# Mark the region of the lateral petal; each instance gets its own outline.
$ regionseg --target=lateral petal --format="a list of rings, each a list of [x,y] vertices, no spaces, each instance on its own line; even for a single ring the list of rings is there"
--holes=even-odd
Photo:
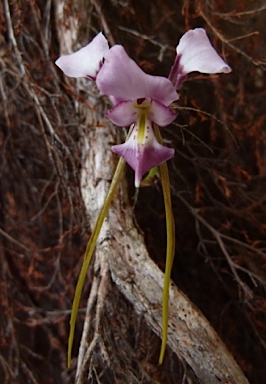
[[[157,125],[163,127],[168,125],[172,123],[175,119],[177,115],[178,114],[172,111],[167,107],[160,103],[154,100],[151,103],[150,116],[150,120],[156,124]]]
[[[138,116],[138,112],[136,108],[134,108],[131,101],[123,101],[121,102],[120,102],[111,109],[106,112],[106,116],[115,124],[118,126],[122,127],[126,127],[131,125],[132,123],[136,122]]]

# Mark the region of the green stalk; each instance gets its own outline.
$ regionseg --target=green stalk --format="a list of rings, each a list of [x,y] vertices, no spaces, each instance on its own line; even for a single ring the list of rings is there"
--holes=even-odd
[[[96,222],[95,226],[92,233],[86,248],[84,259],[80,272],[75,292],[72,308],[70,322],[70,330],[68,342],[68,358],[67,362],[69,368],[70,366],[74,335],[77,316],[82,291],[88,268],[90,264],[94,251],[98,237],[112,200],[117,187],[121,179],[125,164],[125,160],[122,158],[120,158],[114,175],[108,193]]]
[[[167,163],[165,162],[159,165],[165,207],[166,219],[167,246],[166,255],[166,262],[164,280],[164,284],[162,298],[162,340],[159,361],[160,366],[163,362],[167,343],[168,333],[169,305],[169,295],[171,275],[172,266],[175,252],[175,226],[172,208],[169,176]],[[156,138],[161,145],[162,143],[162,138],[158,127],[156,125],[154,128]]]

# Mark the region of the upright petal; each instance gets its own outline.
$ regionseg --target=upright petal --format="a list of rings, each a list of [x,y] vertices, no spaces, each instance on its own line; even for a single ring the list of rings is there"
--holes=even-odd
[[[217,53],[211,44],[204,29],[200,28],[196,28],[185,33],[182,37],[176,49],[179,65],[179,74],[186,74],[193,71],[197,71],[210,74],[215,73],[227,73],[231,72],[231,69],[225,62]]]
[[[173,157],[174,153],[174,149],[162,146],[158,143],[156,139],[150,122],[148,122],[149,136],[148,141],[143,143],[144,144],[139,144],[136,139],[138,127],[136,125],[129,138],[125,143],[120,145],[116,145],[112,147],[112,151],[117,154],[123,157],[130,166],[135,172],[135,187],[139,188],[141,180],[144,174],[153,168]]]
[[[56,60],[55,64],[69,77],[88,77],[95,80],[100,69],[102,65],[103,59],[104,56],[109,49],[108,43],[104,35],[100,32],[88,45],[82,48],[76,52],[68,55],[62,56]]]
[[[128,56],[123,47],[119,45],[116,45],[110,49],[105,56],[105,62],[97,78],[96,83],[101,93],[112,97],[113,101],[131,100],[135,99],[148,97],[157,101],[166,106],[170,105],[174,101],[178,99],[178,96],[170,80],[163,77],[149,75],[142,71],[140,67]]]

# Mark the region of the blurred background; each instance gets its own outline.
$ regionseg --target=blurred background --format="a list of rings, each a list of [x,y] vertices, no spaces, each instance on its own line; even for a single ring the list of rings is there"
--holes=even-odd
[[[95,89],[76,93],[53,63],[67,47],[63,45],[62,33],[72,22],[76,35],[71,37],[81,46],[87,44],[101,29],[112,44],[120,43],[146,73],[167,76],[175,57],[175,48],[184,31],[196,27],[204,27],[213,45],[233,70],[229,75],[190,74],[182,86],[176,122],[161,131],[166,143],[175,148],[175,156],[169,163],[176,228],[176,253],[172,276],[174,281],[202,311],[230,350],[250,382],[256,384],[265,383],[266,313],[265,285],[266,281],[266,106],[265,83],[266,53],[265,0],[206,1],[168,0],[141,1],[137,0],[3,0],[0,7],[0,112],[0,373],[4,383],[73,383],[74,368],[67,370],[66,361],[69,316],[77,278],[88,237],[89,228],[80,191],[81,148],[80,139],[84,110],[92,108],[88,100]],[[163,270],[165,259],[165,216],[159,178],[150,186],[141,189],[134,210],[137,224],[143,232],[150,256]],[[155,365],[144,383],[187,383],[184,378],[163,378],[163,367],[158,374]],[[128,167],[126,174],[130,204],[134,204],[133,174]],[[78,326],[78,336],[82,330],[84,316],[80,315]],[[86,298],[84,294],[80,314],[85,313]],[[79,337],[73,351],[77,356]],[[91,379],[91,383],[110,381]],[[91,286],[88,278],[86,290]]]

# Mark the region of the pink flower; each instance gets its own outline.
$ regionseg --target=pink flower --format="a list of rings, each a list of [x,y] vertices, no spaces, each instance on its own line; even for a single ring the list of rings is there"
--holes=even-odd
[[[107,112],[107,115],[112,122],[119,126],[132,126],[132,131],[128,140],[124,144],[112,146],[112,150],[124,158],[129,165],[135,170],[135,186],[139,187],[142,176],[151,169],[174,156],[174,150],[163,146],[158,143],[153,132],[153,123],[161,126],[165,126],[169,124],[176,118],[176,114],[172,112],[169,108],[172,102],[179,98],[170,80],[163,77],[149,75],[143,72],[132,59],[129,58],[122,46],[116,45],[107,52],[104,64],[97,77],[96,82],[101,94],[108,95],[114,105],[112,109]]]
[[[169,109],[172,102],[178,99],[178,95],[171,81],[165,77],[153,76],[144,73],[132,59],[130,59],[122,46],[116,45],[110,49],[104,36],[100,33],[87,46],[72,54],[61,57],[55,62],[66,75],[74,77],[85,76],[95,80],[101,94],[108,95],[114,107],[107,112],[107,116],[115,124],[121,127],[132,126],[132,131],[128,140],[124,144],[112,146],[112,150],[124,158],[135,172],[135,186],[139,187],[142,176],[152,168],[171,158],[174,154],[174,149],[165,147],[158,143],[153,132],[153,124],[164,126],[168,125],[176,118],[176,114]]]
[[[60,57],[56,62],[66,75],[73,77],[85,76],[95,80],[101,94],[109,96],[113,106],[106,114],[113,123],[121,127],[131,127],[131,131],[128,139],[125,143],[113,146],[112,150],[124,158],[135,172],[135,186],[139,187],[141,179],[146,172],[171,158],[174,154],[174,149],[163,146],[157,142],[154,132],[154,124],[163,127],[173,122],[177,115],[170,108],[171,104],[179,98],[177,91],[183,79],[189,72],[196,71],[207,73],[227,73],[231,71],[230,67],[221,59],[212,46],[204,30],[199,28],[187,32],[182,38],[178,46],[176,59],[168,78],[149,75],[142,71],[138,66],[127,54],[122,46],[116,45],[109,49],[107,39],[100,33],[85,47],[70,55]]]

